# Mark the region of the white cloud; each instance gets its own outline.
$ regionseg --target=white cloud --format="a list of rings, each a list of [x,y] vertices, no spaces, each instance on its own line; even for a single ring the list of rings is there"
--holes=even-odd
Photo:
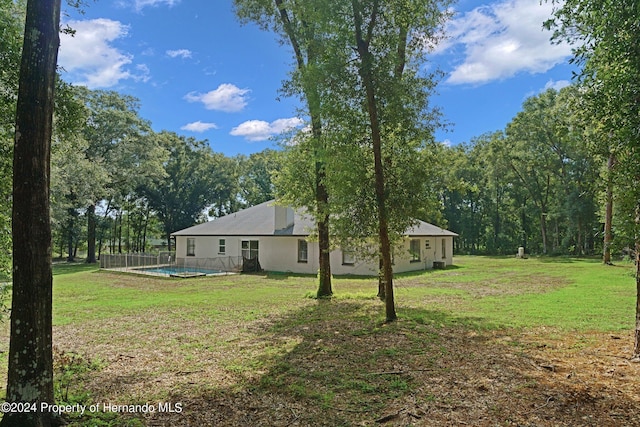
[[[556,81],[552,80],[549,80],[545,85],[543,92],[549,89],[553,89],[557,91],[559,91],[562,89],[571,85],[571,82],[567,80],[560,80]]]
[[[519,72],[542,73],[563,62],[571,53],[571,46],[564,43],[556,45],[550,43],[551,33],[543,29],[542,23],[551,17],[553,4],[529,0],[505,0],[493,4],[479,7],[452,20],[448,25],[446,31],[450,38],[437,48],[436,53],[443,53],[462,45],[464,52],[464,61],[455,67],[447,81],[452,84],[481,84],[496,80],[512,77]]]
[[[100,88],[111,87],[126,79],[131,79],[145,81],[149,79],[149,69],[144,65],[138,65],[134,68],[138,71],[132,71],[130,66],[134,60],[132,55],[122,52],[111,45],[113,41],[127,36],[128,27],[117,21],[106,19],[95,19],[82,21],[70,21],[66,23],[75,31],[75,35],[61,34],[61,42],[59,52],[59,63],[69,74],[72,81],[77,84],[84,85],[90,88]]]
[[[185,58],[190,58],[192,57],[192,53],[190,50],[186,49],[180,49],[176,50],[167,50],[166,53],[169,57],[174,58],[178,57]]]
[[[232,84],[221,84],[218,88],[209,92],[203,94],[192,92],[183,97],[190,102],[202,102],[206,109],[227,112],[237,112],[242,111],[247,104],[246,94],[251,91],[248,89],[241,89]]]
[[[135,0],[134,4],[137,11],[143,10],[142,9],[147,6],[151,6],[154,7],[160,5],[165,4],[170,7],[180,3],[180,0]]]
[[[257,120],[253,120],[247,121],[233,128],[230,133],[233,136],[241,136],[249,141],[254,142],[266,140],[274,136],[290,130],[303,124],[302,120],[294,117],[294,118],[279,119],[270,123],[265,121]]]
[[[218,126],[214,123],[207,123],[199,121],[196,121],[183,126],[179,129],[183,130],[200,133],[207,131],[211,129],[218,129]]]

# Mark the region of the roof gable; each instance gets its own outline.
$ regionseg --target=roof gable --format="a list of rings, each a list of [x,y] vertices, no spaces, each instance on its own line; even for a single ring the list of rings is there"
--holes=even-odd
[[[315,230],[315,221],[302,209],[294,210],[293,225],[280,230],[275,230],[276,202],[272,200],[255,206],[200,224],[172,233],[172,236],[231,236],[235,235],[242,236],[307,236]],[[416,225],[408,229],[407,236],[411,237],[458,236],[454,233],[423,221],[417,221]]]
[[[172,233],[172,235],[177,236],[232,235],[251,236],[274,235],[281,235],[308,236],[315,226],[313,219],[303,213],[299,210],[294,212],[293,225],[280,230],[275,230],[276,210],[276,202],[272,200],[255,206],[200,224]]]

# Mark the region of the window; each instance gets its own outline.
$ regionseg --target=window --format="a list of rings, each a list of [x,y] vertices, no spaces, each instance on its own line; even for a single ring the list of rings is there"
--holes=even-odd
[[[258,258],[258,240],[252,240],[250,241],[242,241],[241,244],[242,253],[242,257],[248,259],[254,259]]]
[[[189,256],[195,256],[195,238],[187,238],[187,250],[186,255]]]
[[[342,253],[342,264],[345,265],[354,265],[355,263],[355,255],[353,251],[349,250],[343,250]]]
[[[442,259],[444,260],[446,257],[446,239],[444,238],[442,238]]]
[[[410,256],[410,262],[419,262],[420,260],[420,254],[421,250],[420,245],[420,240],[418,239],[413,239],[411,240],[410,241],[410,250],[409,248]]]
[[[224,239],[219,239],[219,254],[225,254],[226,252],[226,240]]]
[[[430,249],[430,240],[425,240],[425,249]]]
[[[301,263],[307,263],[308,261],[308,244],[306,240],[302,239],[298,240],[298,262]]]

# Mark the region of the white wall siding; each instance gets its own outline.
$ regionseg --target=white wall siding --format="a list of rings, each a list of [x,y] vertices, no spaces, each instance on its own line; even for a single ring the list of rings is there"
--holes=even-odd
[[[176,239],[176,258],[191,258],[186,256],[187,238],[195,238],[195,258],[240,257],[242,253],[241,242],[255,240],[259,241],[259,261],[263,270],[272,271],[311,274],[317,274],[318,268],[319,247],[317,242],[308,242],[307,248],[308,252],[307,262],[298,262],[298,241],[305,238],[296,236],[186,236],[178,235]],[[410,252],[410,238],[406,239],[399,248],[394,250],[394,272],[398,273],[411,271],[431,269],[434,261],[443,261],[447,265],[453,265],[453,237],[415,237],[420,243],[420,260],[412,262]],[[343,265],[343,258],[341,250],[333,250],[330,255],[331,269],[333,275],[364,275],[375,276],[378,272],[378,262],[360,260],[356,255],[354,265]],[[219,253],[219,239],[225,239],[226,250],[224,254]],[[446,253],[442,254],[442,239],[446,240],[445,247]]]

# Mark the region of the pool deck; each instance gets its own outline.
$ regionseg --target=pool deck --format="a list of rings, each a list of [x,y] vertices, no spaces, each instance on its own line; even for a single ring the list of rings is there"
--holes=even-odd
[[[212,273],[190,272],[165,273],[157,272],[145,271],[141,269],[142,267],[120,267],[116,268],[104,268],[101,270],[121,272],[135,274],[147,276],[179,278],[209,277],[218,276],[222,276],[238,274],[237,272],[220,272]]]

